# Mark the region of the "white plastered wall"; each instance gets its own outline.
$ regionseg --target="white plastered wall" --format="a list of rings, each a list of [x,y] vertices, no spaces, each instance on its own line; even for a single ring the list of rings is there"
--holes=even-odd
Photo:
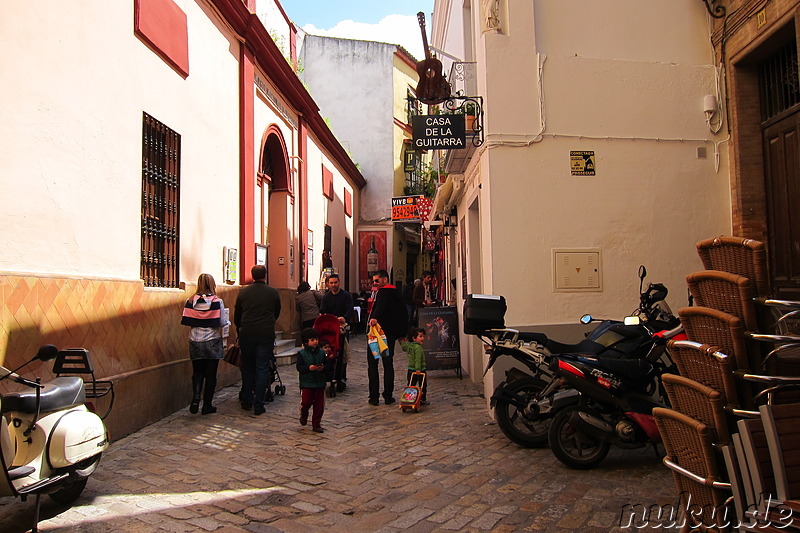
[[[194,280],[201,271],[222,279],[222,246],[238,243],[238,44],[193,1],[176,1],[187,15],[189,38],[189,77],[184,79],[133,34],[133,2],[5,2],[0,5],[0,47],[3,51],[4,82],[0,86],[2,187],[6,195],[5,220],[9,230],[4,233],[0,270],[131,279],[139,279],[142,170],[142,111],[181,134],[181,280]]]

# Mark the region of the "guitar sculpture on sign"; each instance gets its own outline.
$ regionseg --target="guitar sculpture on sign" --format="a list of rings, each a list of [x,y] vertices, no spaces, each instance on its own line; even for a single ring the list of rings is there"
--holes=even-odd
[[[431,105],[440,103],[451,96],[451,91],[450,85],[444,77],[442,73],[442,63],[430,54],[425,27],[425,16],[423,12],[418,12],[418,20],[421,30],[426,58],[418,62],[416,68],[419,75],[419,81],[416,90],[417,98],[424,103]]]

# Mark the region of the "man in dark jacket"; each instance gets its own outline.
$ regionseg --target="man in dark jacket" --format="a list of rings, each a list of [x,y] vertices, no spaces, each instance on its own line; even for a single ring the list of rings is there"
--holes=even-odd
[[[253,283],[240,289],[234,308],[234,319],[241,351],[241,363],[242,389],[240,395],[241,407],[246,410],[252,409],[256,415],[264,414],[265,410],[264,404],[270,384],[268,379],[270,366],[274,361],[274,350],[276,334],[275,325],[281,310],[281,303],[278,291],[266,284],[266,266],[258,264],[251,269]]]
[[[400,291],[394,286],[389,284],[389,276],[387,270],[380,270],[372,275],[373,288],[377,291],[368,322],[368,327],[380,324],[387,338],[388,355],[382,357],[384,373],[384,388],[383,395],[386,405],[396,402],[393,396],[394,384],[394,375],[393,358],[396,341],[405,335],[408,322],[408,315]],[[373,405],[379,405],[379,383],[378,362],[368,350],[369,403]]]
[[[327,314],[332,314],[338,317],[341,323],[345,324],[349,323],[353,315],[354,309],[352,297],[349,292],[341,288],[340,283],[340,278],[338,274],[334,273],[328,277],[326,283],[329,290],[323,295],[320,307],[320,313]]]

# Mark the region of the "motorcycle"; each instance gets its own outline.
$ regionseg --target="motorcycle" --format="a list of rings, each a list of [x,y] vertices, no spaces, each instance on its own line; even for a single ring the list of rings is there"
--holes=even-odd
[[[47,494],[59,504],[70,504],[79,497],[86,485],[89,477],[96,469],[102,453],[109,445],[108,433],[101,418],[86,407],[86,394],[83,380],[78,377],[58,377],[45,384],[22,377],[16,373],[33,361],[50,361],[58,356],[59,350],[53,345],[41,346],[34,358],[12,371],[0,365],[0,381],[9,379],[29,389],[21,392],[11,392],[0,395],[0,411],[3,417],[0,429],[0,497],[8,496],[19,497],[25,502],[30,494],[36,496],[33,531],[37,531],[41,494]]]
[[[599,325],[577,344],[565,344],[550,339],[542,333],[524,332],[506,328],[478,329],[475,334],[484,342],[488,360],[484,376],[500,357],[509,356],[519,362],[527,371],[514,367],[506,371],[505,380],[498,385],[489,401],[499,427],[506,437],[517,444],[526,447],[538,447],[547,443],[550,422],[559,410],[577,402],[578,394],[557,377],[550,367],[550,362],[554,354],[573,353],[591,354],[616,359],[641,358],[650,351],[655,334],[679,326],[679,321],[672,314],[664,300],[668,292],[664,284],[651,284],[643,291],[646,268],[639,266],[640,289],[639,306],[626,320],[600,320]],[[584,325],[598,320],[585,314],[580,320]]]
[[[620,448],[633,449],[660,442],[661,438],[652,416],[652,408],[667,406],[666,394],[661,384],[660,376],[665,373],[677,373],[665,345],[666,338],[685,338],[679,325],[672,330],[655,333],[647,354],[641,358],[613,359],[598,355],[576,354],[562,354],[551,358],[551,369],[559,379],[578,393],[577,402],[561,410],[554,416],[548,430],[548,442],[553,453],[563,464],[576,469],[589,469],[599,464],[607,455],[612,444]]]

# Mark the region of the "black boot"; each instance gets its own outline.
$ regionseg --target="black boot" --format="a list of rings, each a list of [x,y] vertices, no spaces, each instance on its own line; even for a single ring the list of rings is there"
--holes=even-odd
[[[218,409],[212,405],[213,398],[216,386],[216,375],[212,378],[206,376],[203,394],[203,406],[201,412],[203,415],[215,413]]]
[[[189,409],[190,413],[194,414],[198,413],[201,396],[203,384],[203,376],[196,376],[192,375],[192,381],[193,395]]]

